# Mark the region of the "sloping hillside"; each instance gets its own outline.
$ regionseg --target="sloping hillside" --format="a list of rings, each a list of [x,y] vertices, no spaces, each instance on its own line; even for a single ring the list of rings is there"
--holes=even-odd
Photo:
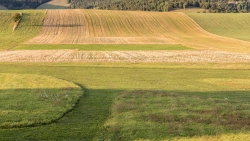
[[[38,36],[27,42],[27,44],[104,44],[180,44],[191,47],[201,49],[216,49],[229,51],[246,52],[250,52],[250,42],[241,41],[236,39],[219,36],[210,33],[204,30],[192,19],[183,13],[179,12],[173,12],[169,13],[128,11],[88,10],[48,10],[44,23],[43,30]]]
[[[18,26],[15,31],[15,32],[12,31],[14,24],[14,22],[11,17],[12,17],[13,11],[0,11],[0,18],[1,16],[0,23],[0,50],[10,49],[15,47],[26,41],[35,36],[40,32],[42,25],[42,21],[44,17],[44,11],[36,10],[37,11],[29,10],[25,10],[27,11],[22,11],[23,15],[22,14],[22,18]]]
[[[250,18],[250,14],[243,13],[237,14],[232,14],[210,13],[204,13],[206,14],[200,13],[187,13],[187,15],[191,17],[193,19],[204,29],[211,33],[223,36],[239,39],[247,41],[250,41],[250,33],[248,29],[250,29],[250,24],[249,26]]]
[[[37,9],[65,9],[69,7],[68,0],[52,0],[52,1],[45,3],[39,6]]]

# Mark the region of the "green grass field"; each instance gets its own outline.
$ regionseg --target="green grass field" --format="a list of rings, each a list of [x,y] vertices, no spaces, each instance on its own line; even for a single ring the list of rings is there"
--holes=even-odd
[[[13,140],[17,141],[44,140],[60,141],[65,140],[83,141],[100,140],[122,141],[133,140],[145,141],[153,140],[250,140],[250,103],[250,77],[249,73],[250,64],[194,63],[86,63],[4,63],[0,62],[0,141],[6,141]],[[89,14],[96,16],[91,23],[99,23],[91,25],[90,36],[103,35],[121,36],[126,35],[131,36],[135,34],[142,35],[162,35],[177,40],[185,45],[157,45],[153,44],[137,45],[79,45],[75,44],[47,45],[21,44],[40,33],[44,11],[23,11],[24,15],[19,26],[16,31],[12,33],[13,23],[10,18],[13,11],[0,11],[0,50],[36,50],[40,49],[48,50],[52,49],[99,50],[111,51],[118,50],[190,50],[187,46],[199,46],[204,49],[209,49],[214,45],[223,50],[238,51],[244,52],[249,51],[247,43],[233,40],[219,39],[215,36],[207,33],[197,26],[193,27],[194,22],[183,14],[174,14],[149,12],[147,13],[139,12],[134,16],[135,11],[128,11],[129,15],[118,11],[104,11],[92,11],[86,10]],[[249,20],[241,17],[247,18],[248,14],[238,16],[233,14],[223,19],[212,14],[206,15],[187,14],[196,20],[202,27],[201,20],[216,17],[223,22],[227,22],[228,31],[222,32],[226,36],[232,33],[229,29],[238,27]],[[211,25],[206,25],[208,31],[218,26],[217,32],[222,31],[223,26],[210,20]],[[128,21],[119,21],[124,16],[126,20],[133,16],[134,28],[128,25]],[[249,35],[242,29],[248,29],[248,25],[237,29],[243,32],[242,38]],[[229,21],[233,16],[238,19],[238,23]],[[151,28],[146,31],[141,27],[147,27],[145,23],[149,24]],[[164,16],[169,16],[171,21],[164,20]],[[77,94],[66,98],[67,93]],[[234,38],[240,38],[240,33],[236,33]],[[180,19],[175,20],[175,15],[181,15]],[[168,23],[174,23],[170,27],[165,27]],[[120,25],[126,25],[125,29],[120,29]],[[111,19],[112,14],[117,19]],[[104,33],[104,27],[109,29]],[[118,29],[113,33],[111,29]],[[86,19],[92,19],[88,15]],[[75,88],[71,90],[68,86]],[[101,13],[98,18],[97,13]],[[159,22],[161,26],[157,28]]]
[[[78,44],[64,44],[60,45],[56,44],[47,44],[43,45],[35,44],[24,44],[13,49],[18,50],[46,50],[63,49],[67,49],[86,50],[104,51],[108,51],[131,50],[170,50],[192,50],[192,48],[189,48],[181,45],[171,44],[164,45],[164,44],[153,45],[147,44],[135,45],[129,44],[102,44],[104,45],[96,44],[88,44],[84,45]]]
[[[19,25],[13,33],[12,30],[14,25],[14,21],[11,19],[13,13],[17,12],[21,12],[19,11],[9,11],[2,10],[4,11],[0,11],[1,22],[0,23],[0,50],[12,49],[13,48],[19,45],[24,42],[33,37],[39,33],[42,27],[42,21],[44,17],[45,11],[35,10],[37,11],[31,10],[25,10],[21,11],[23,14],[22,18]]]
[[[158,140],[184,138],[190,139],[192,137],[203,137],[217,138],[230,136],[245,135],[249,134],[249,91],[250,89],[249,64],[153,64],[137,64],[107,63],[108,64],[90,63],[81,64],[73,63],[51,63],[1,63],[0,68],[0,73],[9,73],[24,74],[28,73],[51,76],[73,82],[79,85],[83,88],[85,93],[78,103],[75,108],[53,124],[31,128],[9,129],[0,130],[0,140],[96,140],[100,139],[121,140],[140,140],[138,139]]]
[[[78,100],[82,95],[83,93],[82,89],[78,86],[72,83],[62,80],[51,77],[37,75],[1,73],[0,76],[0,124],[0,128],[5,128],[20,127],[40,125],[47,124],[52,122],[60,118],[67,112],[73,108]]]
[[[247,41],[250,41],[250,33],[248,29],[250,28],[250,25],[248,24],[250,21],[250,14],[248,13],[241,13],[237,14],[233,13],[229,13],[225,14],[221,13],[187,13],[188,17],[189,16],[197,22],[202,28],[211,33],[223,36],[234,38]]]

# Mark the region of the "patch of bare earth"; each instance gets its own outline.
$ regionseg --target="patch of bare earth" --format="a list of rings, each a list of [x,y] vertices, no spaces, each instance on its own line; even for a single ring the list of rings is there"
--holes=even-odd
[[[186,51],[88,51],[66,50],[33,50],[35,51],[27,50],[17,51],[4,51],[0,52],[0,62],[192,62],[197,63],[201,62],[220,63],[250,63],[250,54],[242,53],[233,53],[221,51],[206,50]]]

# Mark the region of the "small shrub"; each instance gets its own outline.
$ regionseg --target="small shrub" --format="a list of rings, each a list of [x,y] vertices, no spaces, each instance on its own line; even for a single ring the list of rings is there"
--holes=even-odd
[[[13,21],[16,22],[21,19],[21,14],[19,13],[14,13],[12,16]]]

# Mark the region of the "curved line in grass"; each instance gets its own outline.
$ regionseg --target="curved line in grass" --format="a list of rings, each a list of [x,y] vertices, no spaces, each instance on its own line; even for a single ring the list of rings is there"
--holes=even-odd
[[[0,98],[2,101],[0,105],[1,109],[0,116],[1,121],[0,126],[1,129],[17,128],[28,127],[32,127],[54,123],[60,119],[68,113],[75,107],[82,96],[84,91],[80,85],[75,83],[49,76],[38,75],[30,74],[0,74]],[[42,84],[36,84],[35,82],[43,83],[37,79],[45,80],[49,80],[45,82],[49,87],[45,89]],[[50,84],[48,81],[51,81],[52,83],[61,84],[57,88],[53,88],[55,84]],[[27,82],[30,86],[25,87]],[[7,86],[12,86],[12,84],[14,89]],[[24,78],[28,80],[19,80]],[[12,80],[16,80],[15,82],[11,82]],[[39,88],[33,88],[37,86]],[[30,78],[33,76],[35,78]]]

